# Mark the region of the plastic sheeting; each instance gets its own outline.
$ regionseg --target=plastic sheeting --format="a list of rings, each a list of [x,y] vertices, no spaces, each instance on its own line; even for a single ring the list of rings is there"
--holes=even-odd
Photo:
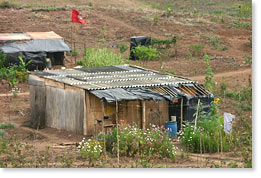
[[[151,43],[151,37],[145,36],[140,36],[136,37],[132,37],[131,39],[130,50],[130,55],[129,59],[132,60],[137,60],[139,59],[135,57],[132,51],[132,49],[136,49],[134,48],[138,46],[141,45],[139,46],[144,46],[148,47]]]
[[[27,52],[54,52],[71,51],[71,50],[67,44],[65,43],[63,39],[46,39],[44,40],[35,40],[27,42],[21,43],[11,43],[0,46],[0,50],[4,52],[4,53],[8,53]]]
[[[90,91],[90,92],[99,98],[104,101],[110,102],[121,101],[125,101],[144,100],[154,100],[155,102],[164,100],[168,100],[170,101],[179,97],[173,97],[148,90],[144,88],[129,88],[125,90],[126,89],[121,88],[117,88],[115,89],[100,90],[96,90]]]
[[[232,132],[233,120],[235,119],[235,115],[228,113],[224,112],[224,132],[228,134],[231,134]]]

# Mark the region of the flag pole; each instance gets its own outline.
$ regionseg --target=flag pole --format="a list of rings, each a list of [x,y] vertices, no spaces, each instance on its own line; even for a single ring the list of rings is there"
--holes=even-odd
[[[72,48],[71,55],[71,68],[73,65],[73,53],[72,55],[73,51],[73,24],[71,24],[71,50]]]

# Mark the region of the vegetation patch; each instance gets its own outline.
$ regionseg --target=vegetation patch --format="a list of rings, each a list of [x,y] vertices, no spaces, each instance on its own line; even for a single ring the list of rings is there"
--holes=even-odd
[[[0,9],[11,8],[16,8],[19,6],[15,3],[7,1],[2,1],[4,2],[0,2]]]
[[[85,53],[83,59],[77,62],[77,64],[82,66],[85,67],[98,67],[115,65],[119,65],[124,64],[124,60],[122,56],[123,55],[118,55],[106,48],[100,49],[93,48],[89,48],[85,50]]]
[[[153,49],[150,45],[149,47],[143,46],[137,46],[136,48],[132,49],[133,55],[134,53],[135,58],[143,60],[150,60],[160,57],[160,54],[158,50],[154,48]]]
[[[66,11],[67,9],[63,7],[45,7],[47,8],[33,9],[32,10],[33,12],[46,11],[46,12],[55,11]]]
[[[177,149],[171,141],[169,137],[168,130],[165,129],[164,126],[158,127],[160,126],[150,125],[149,129],[143,130],[144,129],[139,129],[135,123],[131,124],[127,124],[122,120],[118,129],[119,147],[117,141],[117,128],[114,128],[111,133],[105,135],[106,141],[106,150],[112,154],[112,155],[116,156],[118,149],[120,156],[124,156],[133,157],[138,156],[139,158],[149,160],[150,158],[165,157],[169,158],[173,161],[177,160],[176,159]],[[101,142],[103,139],[104,135],[101,133],[98,137]]]

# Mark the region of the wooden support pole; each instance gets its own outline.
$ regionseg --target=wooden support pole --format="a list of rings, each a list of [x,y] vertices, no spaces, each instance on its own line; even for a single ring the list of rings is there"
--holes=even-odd
[[[142,127],[145,131],[146,125],[146,109],[145,100],[143,100],[142,103]]]
[[[74,42],[74,52],[75,64],[76,66],[76,42]]]
[[[73,54],[72,56],[73,50],[73,25],[71,25],[71,51],[72,49],[71,54],[71,66],[72,68],[73,60]]]
[[[118,122],[119,124],[118,119],[118,103],[116,98],[116,120],[117,134],[117,154],[118,168],[119,166],[119,143],[118,130]]]
[[[195,122],[194,133],[196,131],[197,123],[198,116],[199,108],[200,100],[199,98],[198,102],[196,114]]]
[[[104,103],[102,100],[102,131],[104,143],[104,155],[106,159],[106,142],[104,128]]]
[[[181,132],[183,129],[183,98],[181,98],[181,113],[180,126]]]

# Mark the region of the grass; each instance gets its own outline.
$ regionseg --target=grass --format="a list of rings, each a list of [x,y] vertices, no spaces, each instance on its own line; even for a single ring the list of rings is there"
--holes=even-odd
[[[17,8],[18,6],[18,4],[12,2],[6,1],[2,1],[4,2],[0,2],[0,9],[11,8]]]
[[[201,56],[202,54],[202,50],[203,50],[205,46],[201,44],[194,44],[196,45],[191,45],[188,47],[190,52],[192,56]]]
[[[63,7],[45,7],[47,8],[33,9],[32,10],[33,12],[46,11],[46,12],[55,11],[66,11],[67,9]]]
[[[82,60],[77,62],[77,64],[82,66],[85,67],[99,67],[104,66],[119,65],[124,64],[124,60],[122,56],[123,55],[118,55],[106,48],[100,49],[93,48],[89,48],[85,50],[84,58]]]
[[[0,123],[0,129],[13,128],[14,128],[14,125],[11,123]]]
[[[208,15],[212,15],[221,16],[226,15],[238,17],[251,17],[252,15],[252,7],[251,0],[247,0],[239,1],[238,0],[236,4],[234,1],[214,0],[194,0],[186,1],[186,4],[184,4],[184,0],[164,0],[158,1],[160,0],[140,0],[141,4],[141,5],[145,5],[147,7],[164,11],[168,11],[168,9],[172,9],[175,13],[178,12],[182,13],[187,12],[189,12],[197,14]]]
[[[231,25],[234,27],[246,28],[250,28],[252,26],[248,23],[246,23],[238,21],[233,21],[235,22]]]

